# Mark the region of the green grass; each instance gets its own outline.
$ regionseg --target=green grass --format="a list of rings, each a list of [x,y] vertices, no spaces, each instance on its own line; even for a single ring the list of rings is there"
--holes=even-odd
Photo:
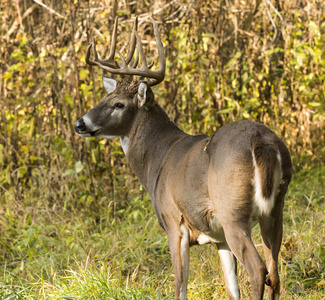
[[[26,199],[24,205],[17,202],[8,193],[3,206],[3,213],[0,217],[1,226],[0,247],[0,299],[165,299],[173,299],[174,276],[165,233],[159,226],[147,195],[143,199],[135,196],[123,211],[114,214],[109,203],[103,205],[99,215],[92,216],[76,210],[55,210],[53,207]],[[315,166],[302,166],[299,172],[295,173],[288,195],[285,207],[283,244],[280,256],[280,272],[282,280],[282,299],[325,299],[325,171],[323,163]],[[188,299],[227,299],[220,264],[214,244],[191,248],[191,262]],[[250,287],[246,271],[240,266],[238,272],[242,298],[247,300],[250,296]],[[258,228],[254,228],[253,234],[258,249],[262,254],[262,247]]]

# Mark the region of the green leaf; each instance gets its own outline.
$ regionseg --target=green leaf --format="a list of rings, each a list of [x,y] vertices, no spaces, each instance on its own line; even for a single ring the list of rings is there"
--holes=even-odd
[[[81,69],[79,72],[79,78],[80,80],[84,80],[88,77],[89,73],[90,72],[86,69]]]
[[[321,106],[321,103],[317,102],[310,102],[309,101],[308,106],[313,107],[317,107]]]
[[[216,113],[220,114],[224,114],[229,113],[233,111],[235,107],[231,107],[226,109],[220,110]]]
[[[63,173],[63,177],[70,175],[75,173],[75,170],[74,169],[70,169],[68,170]]]
[[[278,47],[274,49],[273,48],[268,51],[270,55],[271,54],[280,52],[284,52],[284,49]]]
[[[64,97],[64,99],[68,104],[73,105],[74,103],[73,97],[69,94],[65,94]]]
[[[84,167],[83,166],[81,161],[78,161],[77,163],[76,161],[75,168],[76,173],[78,173],[82,171]]]
[[[225,68],[233,64],[235,60],[237,60],[242,54],[242,52],[237,52],[233,58],[231,58],[225,66]]]
[[[26,174],[28,169],[25,165],[24,167],[19,168],[18,171],[19,178],[23,178]]]
[[[11,78],[12,78],[13,75],[7,71],[5,73],[4,71],[4,76],[3,77],[5,81],[6,81]]]
[[[249,114],[246,112],[244,112],[243,115],[243,117],[247,119],[250,118],[250,114]]]
[[[69,245],[74,239],[74,238],[75,237],[72,236],[68,237],[66,241],[67,245],[68,247]]]

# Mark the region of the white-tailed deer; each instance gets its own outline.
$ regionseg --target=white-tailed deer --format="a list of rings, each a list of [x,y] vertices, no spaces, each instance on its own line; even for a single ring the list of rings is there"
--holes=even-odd
[[[156,22],[152,20],[159,56],[160,65],[158,71],[153,71],[147,64],[140,37],[137,33],[137,18],[131,35],[130,48],[126,58],[119,53],[120,59],[119,63],[114,60],[116,44],[117,18],[114,27],[109,59],[100,60],[96,51],[95,43],[90,44],[87,49],[86,62],[111,73],[124,75],[119,82],[103,76],[103,81],[107,94],[98,105],[76,122],[75,130],[82,137],[120,138],[124,152],[133,170],[150,195],[154,209],[160,224],[166,232],[175,273],[176,286],[175,299],[185,300],[187,296],[187,284],[189,272],[189,247],[196,244],[215,243],[218,249],[223,269],[227,293],[230,299],[239,299],[240,295],[236,273],[236,258],[240,261],[248,272],[251,285],[253,299],[263,299],[264,285],[268,285],[269,299],[278,299],[280,290],[278,267],[278,255],[282,241],[283,211],[284,199],[291,177],[291,159],[287,147],[277,135],[264,125],[249,121],[234,122],[221,128],[213,136],[201,135],[193,136],[185,133],[176,126],[154,99],[154,95],[150,87],[163,81],[165,74],[165,57]],[[266,264],[262,260],[251,239],[251,229],[259,222],[265,252]],[[94,51],[94,60],[90,59],[90,49]],[[134,75],[140,76],[140,80],[132,81]],[[138,69],[139,54],[142,66]],[[135,48],[138,53],[133,62]]]

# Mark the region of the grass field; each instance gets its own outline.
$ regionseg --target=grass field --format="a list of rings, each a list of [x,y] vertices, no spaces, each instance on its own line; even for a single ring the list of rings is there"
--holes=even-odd
[[[1,216],[1,231],[0,242],[2,256],[0,260],[0,299],[173,299],[174,277],[166,236],[159,226],[147,195],[134,197],[124,211],[114,214],[110,203],[102,204],[102,210],[97,218],[85,215],[77,211],[59,210],[25,198],[24,214],[20,212],[18,203],[8,193]],[[322,162],[302,165],[295,172],[289,191],[285,207],[283,244],[280,256],[280,272],[282,280],[282,299],[325,299],[325,169]],[[188,299],[227,299],[216,249],[214,245],[191,247],[191,266]],[[248,299],[250,295],[250,287],[246,271],[240,265],[238,273],[240,284],[242,299]],[[258,228],[254,228],[253,234],[258,250],[263,252]]]

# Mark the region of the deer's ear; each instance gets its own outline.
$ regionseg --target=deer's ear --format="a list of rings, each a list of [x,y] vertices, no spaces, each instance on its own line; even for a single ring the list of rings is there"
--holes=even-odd
[[[148,83],[146,82],[142,82],[139,84],[137,98],[138,96],[138,106],[139,108],[145,105],[145,104],[147,100],[147,95]]]
[[[107,92],[107,93],[111,93],[115,90],[117,85],[117,81],[111,78],[110,78],[103,76],[102,78],[104,86]]]

